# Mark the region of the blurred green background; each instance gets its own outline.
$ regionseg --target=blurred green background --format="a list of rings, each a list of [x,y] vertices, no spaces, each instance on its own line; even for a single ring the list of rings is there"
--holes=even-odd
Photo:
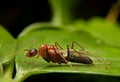
[[[1,4],[0,7],[0,24],[2,24],[6,29],[10,31],[10,32],[15,38],[23,29],[24,28],[30,24],[36,22],[43,22],[50,21],[52,17],[52,10],[49,4],[49,0],[1,0],[0,3]],[[71,6],[70,7],[70,11],[71,9],[70,15],[71,13],[73,17],[71,18],[78,19],[85,19],[86,21],[93,17],[97,16],[102,17],[106,17],[106,16],[112,5],[112,4],[116,2],[118,0],[73,0],[75,2],[71,4],[73,5]],[[120,15],[117,20],[119,23],[120,19]],[[68,2],[71,1],[73,1],[71,0],[64,0]]]

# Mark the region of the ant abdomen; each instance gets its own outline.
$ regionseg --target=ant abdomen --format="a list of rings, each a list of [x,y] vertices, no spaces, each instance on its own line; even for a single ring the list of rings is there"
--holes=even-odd
[[[69,60],[71,62],[81,63],[86,64],[93,64],[93,62],[90,57],[84,55],[78,56],[80,55],[70,55]]]

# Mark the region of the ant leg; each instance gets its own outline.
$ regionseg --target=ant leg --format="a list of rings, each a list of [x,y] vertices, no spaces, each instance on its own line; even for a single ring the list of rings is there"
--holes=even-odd
[[[24,60],[25,63],[32,65],[31,69],[32,68],[34,68],[37,61],[38,61],[39,57],[39,55],[37,55],[36,58],[37,59],[35,59],[31,62],[26,61],[28,60]]]
[[[84,57],[78,52],[78,51],[73,48],[73,50],[72,47],[73,46],[67,45],[67,57],[69,60],[70,56],[70,52],[69,48],[71,48],[72,50],[82,58]]]
[[[79,46],[82,50],[86,50],[83,46],[78,43],[74,41],[72,43],[72,47],[71,48],[73,49],[75,44]]]
[[[66,63],[71,67],[73,66],[70,64],[70,61],[69,63],[61,53],[57,53],[56,51],[57,51],[55,47],[53,47],[56,54],[60,56],[65,62]],[[61,62],[60,61],[60,63],[61,63]]]
[[[59,45],[60,44],[56,42],[54,43],[57,48],[59,47],[59,48],[63,50],[63,48]]]
[[[85,53],[85,55],[88,55],[93,56],[97,59],[100,60],[95,56],[93,55],[86,49],[81,45],[78,43],[74,41],[72,43],[72,47],[70,47],[76,51],[74,48],[75,43],[77,46],[78,44],[78,48],[79,46],[82,50],[81,53],[86,52]],[[78,51],[76,52],[80,54]],[[83,51],[84,52],[82,52],[82,51]]]
[[[72,49],[74,49],[74,45],[76,44],[77,45],[82,49],[84,54],[87,55],[95,57],[98,61],[103,61],[104,59],[100,57],[98,57],[94,55],[93,55],[86,49],[81,45],[78,43],[74,41],[72,43]],[[81,50],[81,52],[82,52],[82,51]]]
[[[72,46],[68,45],[67,44],[68,50],[70,48],[77,54],[82,58],[84,57],[80,54],[81,53],[72,47],[74,47],[74,43]],[[69,58],[70,56],[70,49],[69,51]]]
[[[36,62],[37,62],[39,58],[39,53],[36,57],[36,59],[32,62],[34,63],[30,63],[33,65],[34,68]]]
[[[72,49],[70,50],[68,56],[70,54],[69,58],[71,62],[81,63],[88,64],[94,64],[91,62],[93,62],[91,58],[82,54],[81,52],[74,49]],[[68,50],[70,46],[71,47],[69,44],[68,46]]]
[[[70,58],[70,54],[69,45],[67,45],[67,56],[66,58],[69,62]]]

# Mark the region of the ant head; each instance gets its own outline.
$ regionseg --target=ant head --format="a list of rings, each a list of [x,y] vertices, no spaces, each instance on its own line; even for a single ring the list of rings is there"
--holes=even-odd
[[[28,51],[26,55],[28,57],[32,57],[36,55],[37,55],[37,49],[32,49],[28,50],[25,51]]]

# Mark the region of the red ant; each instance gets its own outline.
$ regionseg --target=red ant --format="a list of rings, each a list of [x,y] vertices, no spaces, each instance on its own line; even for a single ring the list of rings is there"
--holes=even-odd
[[[67,45],[67,50],[64,50],[56,41],[54,45],[50,45],[46,44],[41,45],[38,50],[33,48],[34,49],[26,50],[28,51],[26,55],[28,57],[33,57],[37,55],[37,58],[40,56],[45,60],[48,62],[52,61],[54,63],[59,63],[57,64],[65,63],[71,65],[69,66],[73,66],[68,62],[73,62],[87,64],[93,64],[93,62],[91,58],[87,56],[88,55],[83,52],[87,49],[84,49],[81,45],[74,41],[73,41],[71,46],[69,45]],[[74,48],[74,44],[76,44],[83,50],[79,51],[75,49]]]

